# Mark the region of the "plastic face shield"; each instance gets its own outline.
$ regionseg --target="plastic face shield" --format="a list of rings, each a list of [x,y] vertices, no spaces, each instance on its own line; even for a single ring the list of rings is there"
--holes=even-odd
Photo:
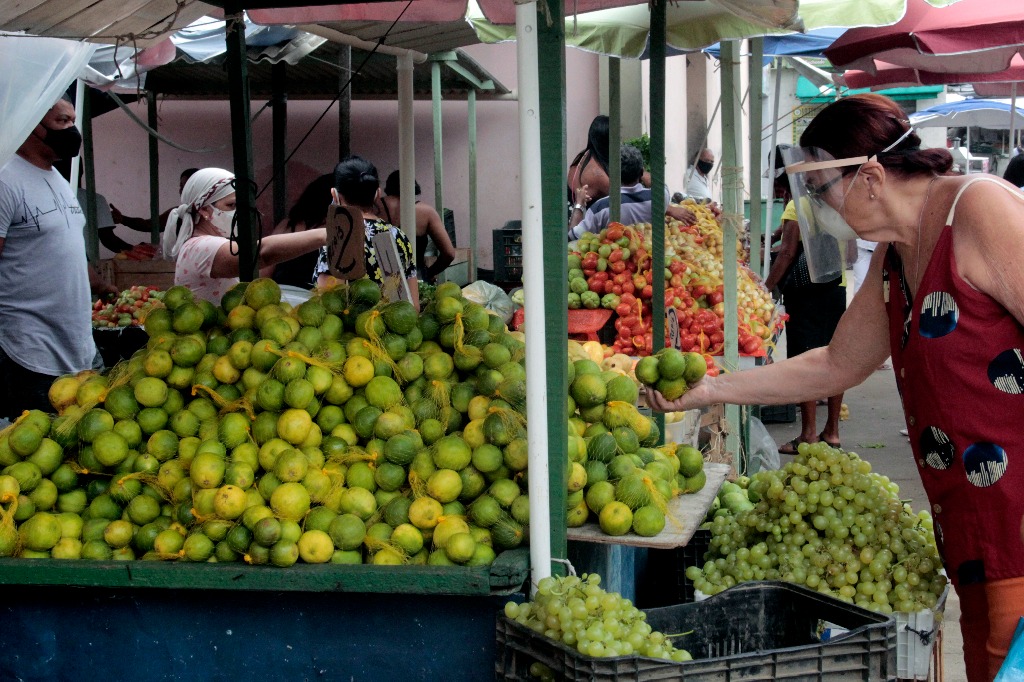
[[[843,182],[844,174],[849,175],[850,167],[859,166],[867,162],[870,158],[865,156],[836,160],[827,152],[818,148],[791,147],[782,150],[799,224],[811,281],[818,283],[827,282],[841,276],[844,266],[841,243],[858,237],[841,215],[848,184]]]

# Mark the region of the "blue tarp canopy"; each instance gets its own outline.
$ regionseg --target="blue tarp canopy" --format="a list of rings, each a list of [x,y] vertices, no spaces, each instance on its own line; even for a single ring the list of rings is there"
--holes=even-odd
[[[921,127],[950,127],[973,126],[1003,130],[1011,128],[1011,106],[1007,103],[996,100],[976,99],[966,99],[961,101],[944,103],[918,111],[910,117],[913,125]],[[1024,110],[1017,106],[1014,128],[1024,128]]]
[[[798,33],[782,35],[764,36],[764,55],[766,64],[772,57],[787,56],[816,57],[823,57],[823,51],[833,43],[847,29],[837,28],[811,30],[806,33]],[[720,43],[714,43],[703,51],[718,58],[720,54]]]

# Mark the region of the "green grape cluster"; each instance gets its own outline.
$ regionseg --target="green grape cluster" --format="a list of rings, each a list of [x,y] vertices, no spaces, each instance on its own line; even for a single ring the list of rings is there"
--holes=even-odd
[[[600,587],[600,577],[596,573],[582,576],[550,577],[540,580],[533,601],[520,604],[511,601],[505,605],[505,615],[536,632],[574,648],[583,655],[594,657],[605,657],[638,655],[681,662],[693,659],[688,652],[673,646],[668,635],[653,630],[646,620],[646,614],[618,593],[607,592]]]
[[[747,491],[754,508],[737,513],[719,512],[711,522],[712,538],[703,566],[691,566],[685,573],[699,591],[712,596],[742,581],[779,579],[795,583],[880,613],[911,612],[934,608],[947,583],[935,545],[932,519],[926,511],[915,514],[899,497],[899,487],[886,477],[872,472],[870,463],[849,452],[841,451],[820,443],[800,445],[798,456],[779,471],[760,471],[747,481]]]

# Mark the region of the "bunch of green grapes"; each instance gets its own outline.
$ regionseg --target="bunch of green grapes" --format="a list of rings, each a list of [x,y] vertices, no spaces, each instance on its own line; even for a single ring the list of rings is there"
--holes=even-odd
[[[562,642],[587,656],[604,657],[638,655],[675,661],[686,661],[692,658],[688,652],[673,646],[668,635],[654,631],[646,621],[647,615],[617,593],[609,593],[600,587],[600,577],[596,574],[585,574],[580,577],[572,576],[559,578],[549,577],[541,580],[532,602],[518,604],[510,601],[505,607],[506,616],[554,640]]]
[[[700,592],[713,595],[742,581],[779,579],[796,583],[879,613],[910,612],[934,608],[946,585],[934,539],[932,519],[927,512],[916,513],[898,497],[898,486],[884,476],[872,472],[870,464],[853,453],[841,451],[820,443],[800,445],[799,455],[781,470],[757,472],[748,482],[748,494],[755,507],[737,514],[720,513],[711,521],[712,539],[704,565],[687,568],[686,575]]]

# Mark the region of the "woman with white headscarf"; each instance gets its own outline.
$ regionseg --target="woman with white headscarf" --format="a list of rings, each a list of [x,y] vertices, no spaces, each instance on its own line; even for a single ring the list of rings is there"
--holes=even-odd
[[[181,204],[170,212],[163,236],[162,245],[164,257],[176,259],[175,284],[189,287],[197,297],[219,304],[223,296],[238,280],[239,260],[230,242],[236,202],[233,173],[217,168],[206,168],[195,173],[186,184],[181,194]],[[269,236],[261,240],[259,267],[270,266],[318,249],[326,244],[326,229],[321,228],[294,233]]]

